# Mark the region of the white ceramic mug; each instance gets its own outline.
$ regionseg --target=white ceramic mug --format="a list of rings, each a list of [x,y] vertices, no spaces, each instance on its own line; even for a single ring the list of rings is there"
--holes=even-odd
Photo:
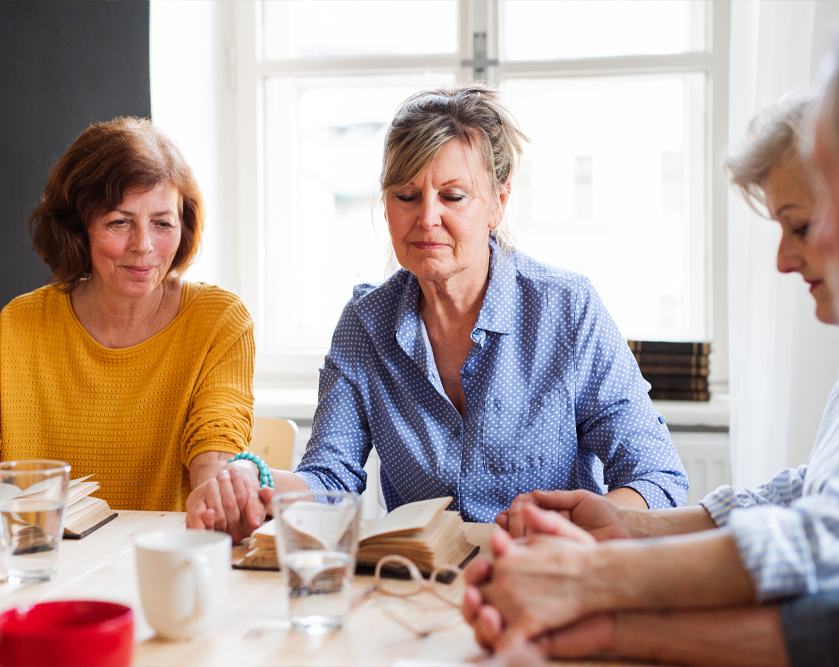
[[[185,639],[201,633],[221,616],[226,598],[231,560],[231,537],[223,533],[199,530],[187,530],[183,532],[152,532],[139,535],[134,539],[140,597],[145,618],[159,636],[169,639]]]

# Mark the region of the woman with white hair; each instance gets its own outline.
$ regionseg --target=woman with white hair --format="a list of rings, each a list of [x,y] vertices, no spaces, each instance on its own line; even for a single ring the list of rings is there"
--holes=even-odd
[[[610,652],[635,658],[708,665],[837,664],[839,644],[835,630],[839,584],[839,382],[830,395],[808,464],[783,471],[760,487],[736,491],[729,486],[721,487],[702,500],[699,507],[644,513],[611,506],[587,492],[540,492],[510,510],[519,515],[516,524],[533,532],[525,545],[512,542],[516,534],[501,533],[494,538],[495,565],[480,560],[469,566],[464,614],[483,646],[504,648],[523,638],[533,639],[555,658]],[[753,120],[746,146],[731,154],[726,164],[731,178],[752,205],[763,206],[783,231],[776,262],[780,272],[798,272],[810,286],[819,320],[837,325],[837,292],[825,280],[828,264],[839,268],[839,252],[825,253],[806,239],[816,207],[813,173],[800,156],[801,135],[808,133],[807,99],[778,104]],[[797,595],[806,597],[779,604],[761,604]]]

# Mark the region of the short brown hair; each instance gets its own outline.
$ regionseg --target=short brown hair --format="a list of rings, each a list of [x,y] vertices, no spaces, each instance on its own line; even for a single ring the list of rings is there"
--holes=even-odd
[[[53,281],[65,291],[72,291],[91,269],[88,229],[96,217],[117,208],[129,189],[149,190],[162,183],[170,183],[178,192],[179,213],[182,224],[180,244],[167,274],[186,269],[198,254],[204,223],[204,203],[194,175],[175,144],[147,120],[133,117],[120,117],[111,121],[94,124],[82,132],[51,170],[39,204],[30,214],[28,220],[33,246],[52,271]]]
[[[401,104],[387,131],[380,183],[383,193],[394,187],[407,184],[428,166],[445,143],[454,140],[461,140],[478,151],[483,165],[490,176],[490,183],[494,193],[513,176],[522,153],[523,143],[530,140],[520,130],[515,119],[500,101],[499,92],[482,84],[476,83],[454,88],[443,88],[415,93]],[[507,241],[502,230],[501,243]]]

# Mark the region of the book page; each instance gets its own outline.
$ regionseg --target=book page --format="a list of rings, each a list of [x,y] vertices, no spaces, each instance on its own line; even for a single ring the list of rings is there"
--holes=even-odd
[[[410,503],[397,508],[365,530],[360,537],[360,544],[368,539],[385,534],[398,535],[409,534],[427,529],[452,501],[452,497],[443,497]]]
[[[18,496],[22,498],[27,497],[36,497],[51,489],[56,482],[53,480],[45,480],[28,487],[25,491],[10,483],[0,484],[0,501],[9,500]],[[68,505],[75,501],[70,498],[76,499],[88,495],[100,487],[98,482],[89,482],[88,485],[96,485],[95,489],[92,488],[83,493],[74,495],[71,490],[78,486],[94,475],[93,474],[78,478],[70,481],[68,487]]]
[[[308,548],[317,547],[329,551],[334,550],[337,544],[343,537],[350,524],[357,516],[357,507],[347,507],[331,506],[309,501],[298,501],[283,510],[281,519],[294,533],[287,533],[280,538],[293,539],[299,542],[308,543],[300,538],[305,535],[316,542]]]
[[[67,499],[67,507],[72,506],[96,491],[99,490],[100,486],[99,482],[92,481],[78,484],[69,489]]]
[[[276,525],[277,523],[275,519],[271,519],[266,521],[258,528],[253,532],[252,536],[263,535],[271,537],[273,539],[276,534]]]

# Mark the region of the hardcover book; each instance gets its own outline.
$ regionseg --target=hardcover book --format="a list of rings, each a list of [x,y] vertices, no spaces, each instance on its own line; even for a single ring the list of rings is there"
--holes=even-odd
[[[655,353],[675,354],[698,355],[706,355],[710,353],[711,349],[711,342],[680,342],[658,341],[633,341],[631,340],[627,342],[631,350],[636,353],[646,352]]]
[[[651,399],[666,400],[708,401],[710,400],[710,392],[706,391],[684,391],[667,389],[665,390],[659,390],[654,388],[649,391],[649,395]]]
[[[708,391],[708,379],[705,377],[675,376],[661,375],[650,375],[647,380],[652,386],[653,390],[670,390],[695,391]]]
[[[687,366],[693,366],[700,367],[709,365],[709,359],[707,355],[689,355],[675,354],[653,353],[634,353],[635,358],[639,366],[668,365]]]
[[[709,366],[686,366],[657,364],[655,365],[639,365],[641,374],[652,383],[650,376],[662,375],[667,376],[700,377],[707,377],[709,374]]]

